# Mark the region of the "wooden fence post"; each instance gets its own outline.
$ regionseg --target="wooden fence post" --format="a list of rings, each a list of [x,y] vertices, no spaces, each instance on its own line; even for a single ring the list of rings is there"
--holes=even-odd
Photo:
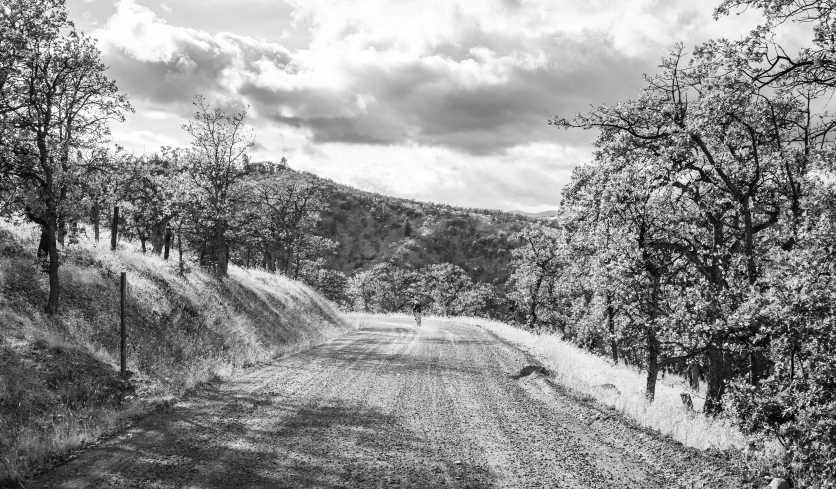
[[[126,327],[126,315],[127,283],[126,272],[121,272],[120,279],[120,335],[121,339],[120,346],[120,356],[121,374],[123,378],[127,376],[126,367],[126,340],[127,336]]]
[[[119,211],[119,205],[114,206],[113,213],[111,224],[111,250],[114,251],[117,249],[118,233]]]

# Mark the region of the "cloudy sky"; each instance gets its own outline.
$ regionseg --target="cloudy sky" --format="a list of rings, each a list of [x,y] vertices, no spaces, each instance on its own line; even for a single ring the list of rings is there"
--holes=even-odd
[[[712,37],[739,38],[757,24],[758,16],[749,13],[716,21],[710,16],[717,1],[665,0],[206,0],[69,0],[71,16],[80,29],[96,38],[112,76],[134,104],[137,112],[113,129],[115,141],[138,153],[151,153],[162,145],[187,146],[188,137],[180,127],[192,113],[191,101],[198,93],[223,106],[250,105],[248,122],[257,135],[254,160],[289,160],[291,166],[361,188],[386,194],[466,206],[535,211],[557,208],[560,190],[576,164],[589,158],[592,134],[559,131],[546,125],[550,115],[571,115],[599,103],[608,103],[635,96],[643,75],[654,71],[660,57],[679,40],[689,46]]]

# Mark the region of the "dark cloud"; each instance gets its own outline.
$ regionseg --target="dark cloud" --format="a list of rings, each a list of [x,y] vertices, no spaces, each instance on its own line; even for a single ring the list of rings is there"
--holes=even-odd
[[[315,141],[382,144],[415,143],[446,146],[474,154],[502,153],[509,147],[531,141],[559,141],[572,145],[578,138],[549,127],[546,121],[553,115],[569,116],[588,110],[589,105],[617,100],[636,94],[643,73],[651,69],[653,64],[625,56],[603,43],[591,48],[587,42],[565,40],[544,42],[545,54],[550,60],[544,67],[534,69],[511,67],[501,83],[480,83],[462,87],[457,73],[444,66],[425,59],[414,60],[394,68],[370,67],[353,71],[345,91],[338,93],[310,90],[283,91],[246,86],[241,92],[252,97],[262,112],[277,122],[310,129]],[[362,112],[355,107],[357,95],[367,95],[374,98]],[[270,107],[292,106],[296,115],[289,117],[269,109]],[[329,110],[336,114],[342,107],[352,115],[322,116]],[[623,80],[622,84],[612,84],[613,79]],[[581,138],[580,143],[587,144],[587,138]]]

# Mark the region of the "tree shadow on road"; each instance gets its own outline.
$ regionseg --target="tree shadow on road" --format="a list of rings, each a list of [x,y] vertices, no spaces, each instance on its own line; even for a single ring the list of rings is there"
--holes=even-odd
[[[151,487],[252,488],[303,487],[339,488],[366,487],[491,487],[493,478],[486,469],[459,461],[419,433],[408,430],[394,417],[362,404],[352,405],[338,398],[323,398],[315,405],[299,405],[259,391],[231,396],[228,391],[207,391],[196,400],[147,418],[125,433],[86,453],[26,486],[62,488],[79,487]]]

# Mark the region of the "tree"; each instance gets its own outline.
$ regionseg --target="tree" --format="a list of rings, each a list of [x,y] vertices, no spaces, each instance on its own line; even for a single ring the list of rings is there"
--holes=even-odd
[[[420,277],[419,288],[432,299],[430,309],[433,313],[441,315],[453,315],[458,313],[457,301],[464,293],[472,288],[473,284],[471,279],[461,267],[448,263],[428,265],[417,272]]]
[[[289,276],[298,277],[301,262],[313,260],[333,251],[337,244],[333,241],[316,235],[315,231],[321,215],[327,208],[326,191],[323,183],[307,175],[290,172],[280,171],[274,174],[252,179],[247,182],[247,190],[249,206],[241,211],[241,220],[245,229],[247,246],[261,251],[263,267],[270,271],[277,271],[277,259],[281,258],[279,265],[282,271]]]
[[[83,162],[85,171],[80,180],[81,190],[84,199],[83,212],[93,225],[94,238],[97,243],[100,238],[101,223],[103,210],[107,215],[107,210],[116,205],[124,191],[127,176],[123,166],[130,160],[123,153],[122,147],[116,146],[115,148],[97,147],[78,151],[78,159]]]
[[[343,307],[350,305],[349,298],[347,293],[348,281],[347,277],[342,272],[328,269],[324,267],[324,260],[321,259],[316,261],[305,261],[300,272],[300,279],[307,284],[315,289],[329,300]]]
[[[83,162],[73,154],[73,148],[93,148],[102,144],[109,135],[108,121],[122,121],[124,112],[132,109],[125,96],[120,94],[114,82],[105,76],[106,68],[101,62],[93,40],[76,31],[67,19],[64,2],[60,0],[39,0],[33,1],[6,0],[2,2],[4,32],[14,33],[0,41],[14,47],[2,55],[0,111],[2,115],[2,174],[12,176],[21,189],[17,204],[29,220],[39,224],[43,229],[42,245],[48,256],[48,268],[50,289],[47,310],[51,315],[59,311],[60,297],[58,241],[63,241],[67,220],[74,210],[70,203],[79,187],[78,174]]]
[[[376,312],[374,300],[378,288],[377,277],[370,271],[362,271],[349,278],[346,291],[354,310],[367,313],[372,312]]]
[[[509,295],[525,315],[528,327],[533,327],[544,322],[551,322],[554,310],[549,304],[555,296],[548,291],[553,287],[563,264],[559,231],[539,225],[531,225],[511,237],[522,244],[513,252],[511,283],[514,291]]]
[[[611,343],[621,336],[628,336],[643,351],[633,359],[647,370],[646,398],[653,402],[658,374],[662,368],[699,352],[688,332],[673,316],[674,297],[682,293],[682,270],[683,260],[666,248],[657,248],[650,245],[665,237],[664,230],[669,227],[671,216],[667,208],[668,196],[652,186],[656,173],[648,168],[648,160],[602,158],[576,169],[571,183],[564,190],[564,204],[576,239],[586,244],[569,249],[578,257],[573,262],[586,263],[587,287],[590,295],[599,299],[597,306],[603,314]],[[592,315],[595,319],[585,325],[588,330],[598,331],[598,315]],[[616,334],[616,310],[623,319],[620,332]],[[617,362],[617,345],[611,345],[612,355]],[[570,277],[562,276],[560,282],[572,284]],[[567,275],[576,275],[578,271],[573,270]]]
[[[247,151],[254,146],[254,135],[244,127],[246,110],[229,114],[218,108],[212,108],[203,96],[198,95],[193,105],[197,108],[193,121],[181,126],[192,138],[192,151],[187,154],[185,159],[193,190],[192,222],[202,243],[202,256],[205,262],[213,264],[216,275],[220,278],[226,277],[228,272],[229,242],[234,233],[235,216],[243,202],[240,183],[247,174],[244,170],[248,160]]]
[[[183,209],[183,198],[186,194],[183,187],[185,183],[178,150],[164,147],[158,153],[148,156],[124,158],[126,162],[125,175],[122,186],[123,216],[130,217],[126,231],[140,240],[142,252],[146,252],[146,243],[150,241],[152,254],[163,255],[170,247],[173,234],[170,224]]]
[[[457,297],[454,307],[457,315],[470,316],[481,316],[491,318],[499,317],[501,308],[504,304],[496,287],[490,284],[480,282],[473,285],[471,289],[465,291]]]
[[[558,126],[600,129],[598,159],[616,161],[645,173],[649,198],[662,203],[665,217],[644,245],[647,250],[672,252],[688,265],[683,274],[699,277],[701,282],[693,290],[710,305],[701,311],[706,315],[696,323],[707,339],[708,387],[707,412],[720,411],[726,381],[740,367],[732,363],[727,351],[731,344],[748,343],[758,334],[758,324],[728,324],[728,311],[735,311],[761,275],[765,253],[772,241],[781,240],[783,246],[792,247],[793,227],[777,226],[784,215],[790,224],[796,219],[792,195],[809,170],[804,158],[799,158],[810,129],[805,104],[790,96],[763,97],[734,56],[710,43],[695,51],[694,58],[686,63],[681,45],[661,65],[662,73],[649,79],[640,99],[600,108],[571,122],[557,118],[550,121]],[[748,362],[753,384],[763,375],[765,367],[755,348]]]

